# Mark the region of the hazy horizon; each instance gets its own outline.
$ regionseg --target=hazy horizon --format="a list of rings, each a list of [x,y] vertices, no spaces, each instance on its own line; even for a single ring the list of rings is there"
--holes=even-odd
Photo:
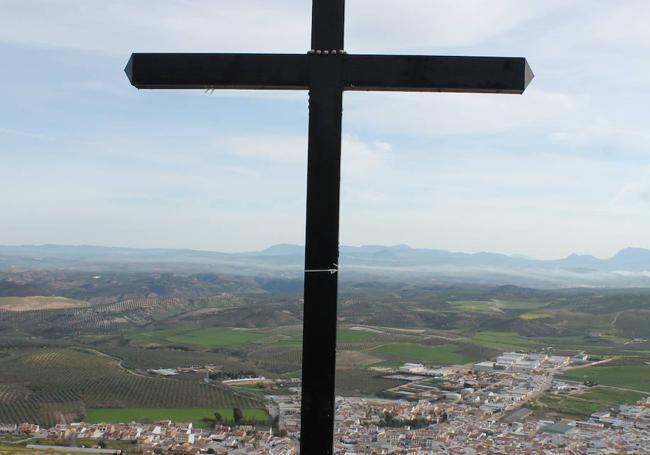
[[[11,244],[0,243],[0,248],[5,247],[47,247],[51,246],[58,247],[81,248],[86,247],[93,248],[150,250],[190,251],[235,254],[240,254],[260,252],[277,247],[299,247],[303,248],[305,244],[291,243],[285,243],[273,244],[260,248],[230,249],[214,250],[216,249],[201,249],[178,246],[179,247],[164,247],[158,246],[144,247],[130,246],[111,244],[85,244],[81,243],[75,244],[47,243],[35,244],[37,243]],[[443,251],[452,253],[465,254],[471,255],[484,253],[501,255],[516,258],[522,258],[536,260],[558,260],[567,258],[568,256],[577,255],[592,256],[598,259],[605,260],[613,257],[620,252],[624,250],[641,250],[650,251],[650,249],[634,246],[627,246],[620,249],[608,256],[599,256],[588,252],[584,253],[580,253],[572,252],[567,255],[549,258],[539,257],[513,252],[514,253],[488,250],[462,251],[464,250],[451,250],[443,248],[435,248],[406,244],[341,244],[339,248],[357,248],[372,247],[395,248],[404,247],[416,250]]]

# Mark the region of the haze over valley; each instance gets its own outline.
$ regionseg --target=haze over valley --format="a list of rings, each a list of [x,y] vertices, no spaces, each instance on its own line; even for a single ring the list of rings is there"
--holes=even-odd
[[[539,260],[529,257],[482,252],[473,254],[436,250],[412,248],[406,245],[392,246],[341,246],[340,251],[340,273],[343,280],[362,280],[371,278],[436,283],[461,283],[508,284],[544,288],[581,287],[650,287],[650,250],[639,248],[625,248],[612,257],[602,259],[589,255],[572,255],[558,260]],[[251,276],[301,279],[304,260],[304,246],[284,244],[272,246],[262,251],[235,253],[173,249],[142,249],[83,246],[44,245],[36,246],[0,246],[0,268],[15,270],[97,270],[114,271],[196,273],[205,272]]]

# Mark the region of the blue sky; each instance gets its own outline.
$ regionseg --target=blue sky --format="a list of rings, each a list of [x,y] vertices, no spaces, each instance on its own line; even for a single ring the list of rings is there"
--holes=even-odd
[[[650,162],[648,117],[650,68],[650,3],[644,0],[522,1],[347,0],[346,48],[349,53],[379,53],[526,56],[537,77],[523,96],[442,94],[350,93],[345,94],[341,242],[345,244],[398,244],[472,252],[482,250],[555,258],[574,252],[608,256],[629,245],[650,248]],[[233,251],[260,249],[274,243],[304,242],[307,100],[304,92],[262,92],[136,91],[121,72],[131,51],[304,52],[309,48],[310,1],[209,0],[0,0],[0,163],[0,244],[54,243],[187,248]]]

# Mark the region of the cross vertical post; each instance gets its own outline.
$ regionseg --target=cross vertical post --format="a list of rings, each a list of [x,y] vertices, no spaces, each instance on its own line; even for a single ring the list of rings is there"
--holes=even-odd
[[[344,0],[314,0],[313,8],[312,50],[322,54],[309,54],[310,87],[309,96],[309,126],[305,261],[301,426],[301,454],[331,454],[333,445],[335,384],[338,276],[336,272],[339,250],[339,214],[343,78],[343,56],[338,51],[343,49],[344,31]]]
[[[342,97],[344,91],[394,91],[522,94],[534,76],[524,57],[475,57],[407,55],[348,55],[344,50],[345,0],[312,0],[312,47],[308,54],[226,54],[220,53],[198,54],[162,54],[134,53],[124,69],[131,84],[140,89],[188,89],[309,90],[309,124],[305,259],[301,435],[301,454],[306,455],[331,455],[333,451],[338,273],[340,175],[341,157]]]

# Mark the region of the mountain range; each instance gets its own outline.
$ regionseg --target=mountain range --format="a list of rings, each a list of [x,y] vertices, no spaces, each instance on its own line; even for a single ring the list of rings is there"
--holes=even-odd
[[[472,254],[442,250],[414,248],[404,245],[391,246],[368,245],[364,246],[340,246],[340,268],[342,279],[368,279],[374,277],[458,282],[463,281],[498,284],[512,284],[541,287],[592,286],[612,287],[617,286],[650,286],[650,250],[639,248],[626,248],[609,258],[602,259],[589,255],[573,255],[557,260],[541,260],[525,257],[482,252]],[[13,246],[0,246],[0,270],[68,270],[97,271],[110,270],[185,273],[222,273],[296,278],[301,275],[304,255],[303,245],[280,244],[261,251],[231,253],[177,249],[141,249],[91,246],[35,245]]]

